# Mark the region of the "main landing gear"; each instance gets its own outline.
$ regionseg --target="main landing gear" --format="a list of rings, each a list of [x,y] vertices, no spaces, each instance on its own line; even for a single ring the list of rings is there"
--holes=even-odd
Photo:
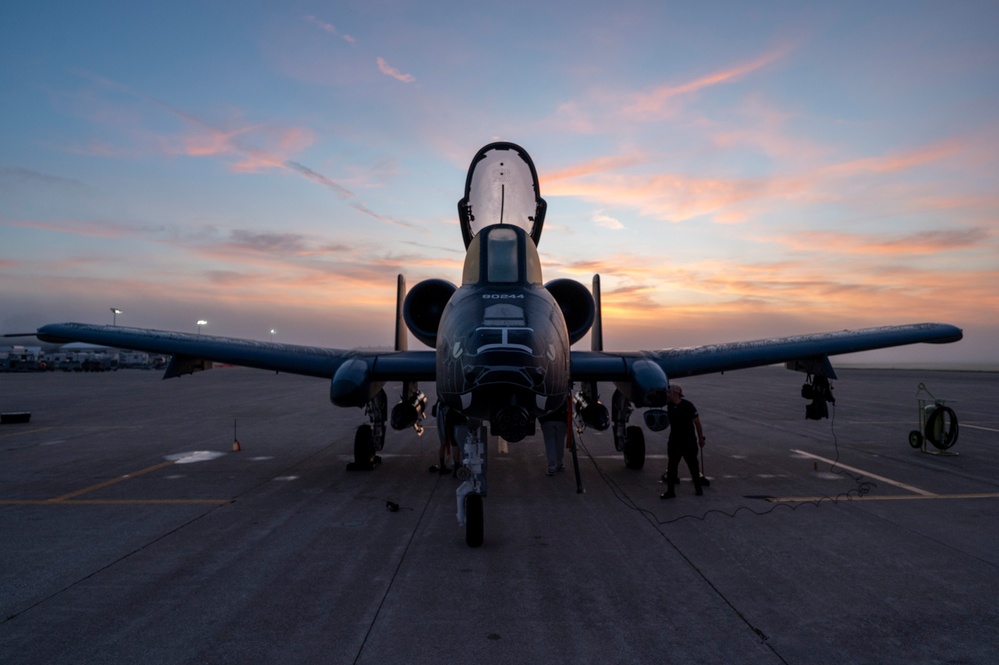
[[[365,407],[365,414],[369,419],[370,423],[363,424],[356,429],[354,444],[354,461],[347,464],[347,470],[354,471],[373,470],[381,461],[381,457],[377,453],[382,450],[385,440],[387,413],[387,397],[385,391],[381,389]]]
[[[479,423],[469,423],[468,427],[460,426],[456,428],[456,441],[462,442],[462,466],[458,473],[463,482],[456,491],[457,509],[457,519],[460,526],[466,526],[466,544],[470,547],[478,547],[482,545],[484,537],[484,520],[483,499],[486,495],[486,480],[487,460],[486,427]]]
[[[629,426],[628,421],[634,409],[632,403],[619,390],[615,390],[612,400],[612,428],[616,450],[623,452],[626,469],[640,470],[644,467],[646,452],[644,433],[640,426]]]

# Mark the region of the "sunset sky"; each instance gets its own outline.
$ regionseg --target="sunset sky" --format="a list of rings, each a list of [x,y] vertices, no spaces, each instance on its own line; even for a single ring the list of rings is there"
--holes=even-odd
[[[51,322],[112,323],[111,306],[122,309],[117,324],[195,332],[200,318],[210,334],[280,341],[342,348],[391,345],[396,273],[411,284],[435,276],[459,282],[463,250],[456,211],[470,159],[487,142],[507,139],[526,147],[537,167],[549,211],[540,248],[548,279],[602,277],[607,350],[653,349],[897,323],[940,321],[964,327],[965,341],[944,347],[918,346],[872,357],[916,362],[999,363],[999,5],[995,2],[504,2],[6,2],[0,9],[0,332],[23,332]]]

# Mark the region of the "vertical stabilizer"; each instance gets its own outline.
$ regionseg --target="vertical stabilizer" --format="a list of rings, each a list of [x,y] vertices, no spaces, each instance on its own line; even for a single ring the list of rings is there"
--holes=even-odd
[[[395,347],[395,351],[404,351],[408,350],[408,331],[403,316],[403,304],[406,293],[406,285],[404,276],[400,273],[397,277],[397,293],[396,314]]]
[[[600,295],[600,279],[598,274],[593,275],[592,290],[592,294],[595,306],[595,315],[591,330],[591,351],[603,351],[602,326],[601,293]]]

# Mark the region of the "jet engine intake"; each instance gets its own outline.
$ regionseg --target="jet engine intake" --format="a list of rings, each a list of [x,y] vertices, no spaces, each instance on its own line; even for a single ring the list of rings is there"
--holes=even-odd
[[[417,339],[431,348],[435,348],[437,335],[442,314],[451,297],[458,288],[452,283],[442,279],[429,279],[420,282],[413,286],[406,296],[403,305],[403,317],[408,328]]]
[[[569,279],[561,278],[549,282],[544,286],[551,294],[561,310],[567,328],[570,344],[574,344],[588,332],[593,324],[596,310],[594,299],[590,292],[582,283]]]

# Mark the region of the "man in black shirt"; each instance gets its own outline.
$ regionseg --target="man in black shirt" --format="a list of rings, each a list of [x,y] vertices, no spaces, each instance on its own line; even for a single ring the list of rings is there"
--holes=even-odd
[[[690,401],[683,399],[681,387],[675,384],[669,388],[667,410],[670,426],[670,432],[667,445],[668,465],[666,477],[667,491],[659,496],[665,499],[675,498],[674,487],[678,480],[678,469],[681,457],[687,462],[695,488],[695,494],[699,496],[703,494],[698,461],[698,446],[704,447],[705,439],[697,410]]]

